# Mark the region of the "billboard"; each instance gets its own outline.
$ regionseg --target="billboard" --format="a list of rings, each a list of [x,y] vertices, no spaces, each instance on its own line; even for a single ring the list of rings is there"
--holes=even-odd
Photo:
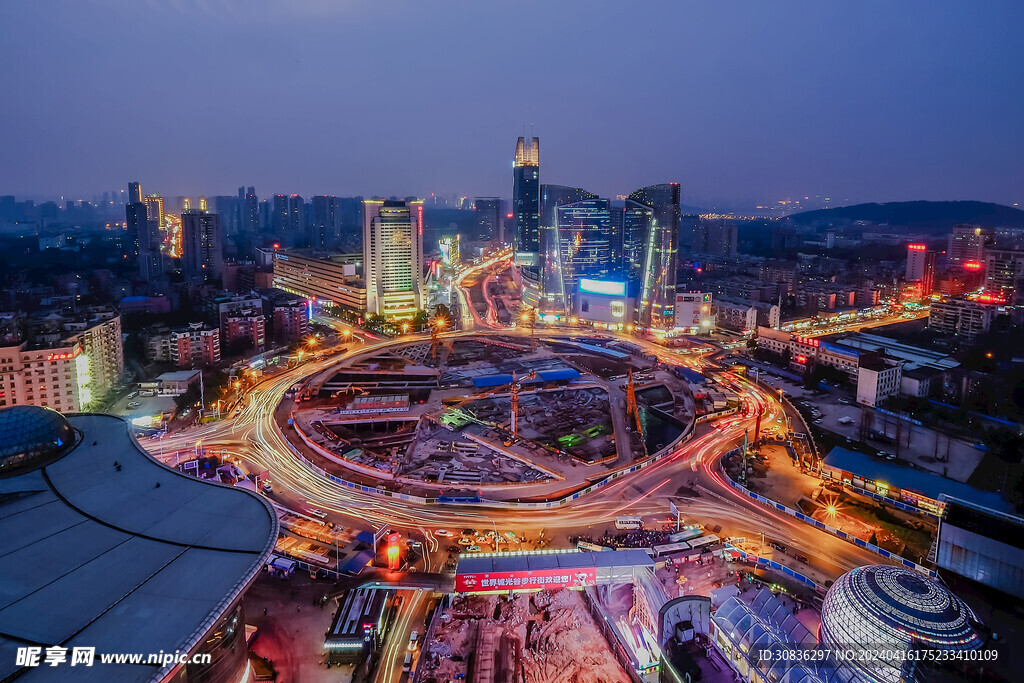
[[[620,296],[624,297],[626,294],[626,283],[619,281],[604,281],[585,278],[581,278],[579,282],[579,291],[585,293],[599,294],[610,296]]]
[[[457,574],[455,578],[455,592],[473,592],[490,591],[501,592],[510,590],[559,589],[574,587],[597,586],[596,567],[543,569],[499,572]]]

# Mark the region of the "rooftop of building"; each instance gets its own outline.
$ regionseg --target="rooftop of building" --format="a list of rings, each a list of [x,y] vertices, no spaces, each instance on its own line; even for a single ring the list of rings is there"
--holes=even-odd
[[[1024,550],[1024,518],[1002,513],[955,497],[945,496],[946,504],[943,520],[943,525],[950,525]]]
[[[943,370],[947,370],[959,366],[959,362],[944,352],[910,345],[895,339],[879,335],[862,332],[858,332],[842,336],[835,341],[845,346],[867,351],[885,350],[886,355],[906,361],[917,366],[926,365]]]
[[[200,371],[198,370],[179,370],[177,371],[171,371],[163,373],[156,378],[157,381],[187,381],[199,375]]]
[[[938,500],[940,495],[945,494],[1000,512],[1010,511],[1011,507],[999,494],[978,489],[964,483],[941,476],[937,474],[878,459],[869,455],[835,446],[824,458],[824,464],[851,473],[876,482],[883,482],[891,487],[914,491],[934,500]]]
[[[66,420],[82,437],[75,446],[56,460],[0,481],[0,622],[0,678],[18,677],[23,681],[63,680],[67,670],[46,667],[18,670],[14,650],[26,646],[94,647],[97,652],[128,652],[191,651],[262,568],[276,539],[277,521],[272,509],[259,497],[239,489],[203,482],[165,467],[145,454],[134,440],[126,420],[104,415],[75,415]],[[75,680],[113,683],[160,680],[163,674],[159,665],[98,665],[76,671]]]

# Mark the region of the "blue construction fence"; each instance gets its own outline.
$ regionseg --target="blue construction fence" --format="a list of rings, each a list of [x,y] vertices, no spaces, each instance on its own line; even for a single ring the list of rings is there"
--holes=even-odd
[[[753,561],[757,566],[778,571],[818,590],[824,591],[825,587],[819,584],[809,577],[787,566],[768,558],[761,557],[755,554],[747,552],[730,544],[726,543],[725,548],[727,551],[737,553],[742,556],[745,561]]]

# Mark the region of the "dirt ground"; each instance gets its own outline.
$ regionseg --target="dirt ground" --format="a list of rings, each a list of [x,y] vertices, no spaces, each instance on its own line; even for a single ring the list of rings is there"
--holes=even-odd
[[[468,675],[478,668],[501,669],[528,683],[625,683],[630,680],[597,627],[578,592],[569,590],[516,594],[512,600],[500,595],[458,597],[445,613],[432,641],[426,644],[420,675],[423,681],[453,680],[461,674]]]

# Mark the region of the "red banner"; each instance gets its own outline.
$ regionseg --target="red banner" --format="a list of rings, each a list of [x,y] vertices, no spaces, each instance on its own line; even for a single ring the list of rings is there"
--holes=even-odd
[[[545,569],[501,572],[456,574],[455,592],[484,592],[489,591],[502,592],[510,590],[559,589],[570,587],[596,586],[596,567],[587,568]]]

